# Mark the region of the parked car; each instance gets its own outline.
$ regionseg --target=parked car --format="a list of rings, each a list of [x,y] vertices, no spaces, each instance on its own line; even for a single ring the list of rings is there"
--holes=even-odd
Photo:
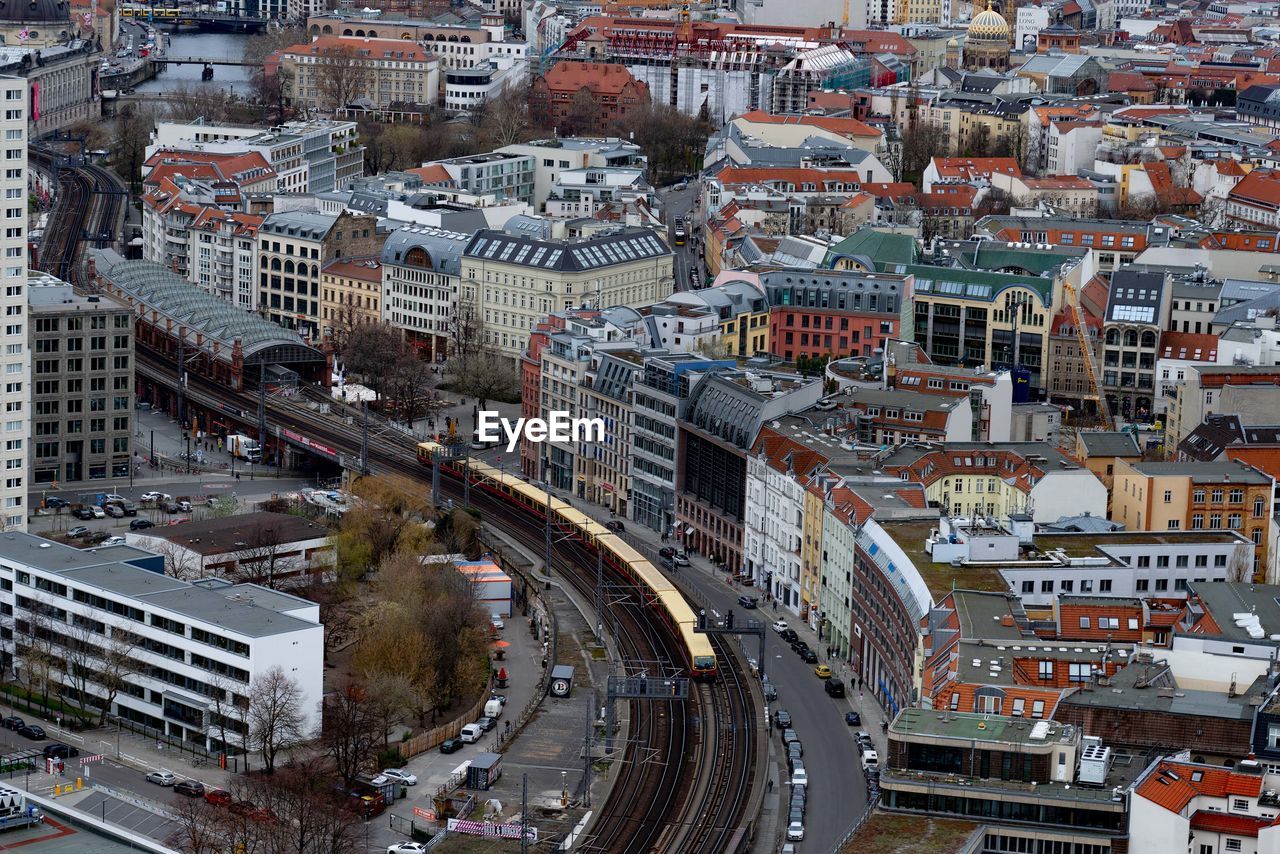
[[[386,850],[387,854],[420,854],[429,850],[424,843],[409,841],[397,843],[388,846]]]
[[[861,752],[872,748],[873,742],[869,733],[861,730],[855,733],[855,739]]]
[[[484,731],[482,727],[477,723],[472,723],[462,726],[460,734],[460,741],[465,744],[478,742],[483,735]]]
[[[794,653],[800,654],[809,648],[807,642],[797,638],[790,643],[790,647]]]
[[[6,729],[18,731],[26,725],[24,719],[18,716],[15,715],[4,718],[0,723]]]
[[[790,714],[784,709],[777,709],[774,714],[774,718],[775,726],[781,729],[786,729],[791,727],[792,721]]]
[[[113,518],[123,518],[125,514],[122,506],[118,504],[107,504],[104,509],[107,515]]]
[[[877,751],[873,750],[867,750],[862,754],[861,763],[864,771],[874,768],[878,773],[879,764]]]
[[[790,841],[802,841],[804,837],[804,826],[802,822],[794,821],[789,824],[787,832],[787,839]]]
[[[787,746],[793,743],[798,743],[799,739],[794,729],[788,728],[783,730],[782,739],[783,746]]]
[[[616,533],[624,533],[626,529],[624,523],[618,520],[611,520],[606,523],[606,528]]]
[[[789,627],[785,619],[777,619],[772,625],[773,630],[778,633],[781,633],[787,631]]]
[[[163,502],[161,505],[163,510],[168,513],[173,514],[181,512],[179,505],[171,499]]]
[[[176,777],[172,772],[165,770],[157,770],[147,774],[145,778],[148,782],[167,787],[176,785]]]
[[[86,521],[90,520],[94,518],[93,510],[86,506],[81,506],[73,509],[72,514],[75,518]]]
[[[106,538],[99,544],[103,546],[109,546],[122,545],[126,543],[126,539],[122,536],[114,535]]]
[[[814,650],[806,648],[803,652],[800,653],[800,656],[805,663],[811,664],[815,664],[818,662],[818,658],[817,654]]]
[[[768,701],[772,701],[777,699],[778,693],[776,688],[766,675],[762,680],[762,690],[764,698]]]
[[[89,509],[93,518],[101,519],[106,517],[106,512],[101,506],[91,506]]]
[[[130,530],[136,531],[154,527],[154,522],[148,519],[143,518],[139,518],[131,521],[129,525]]]
[[[138,506],[136,503],[129,501],[125,501],[119,505],[123,511],[125,516],[129,517],[136,516],[138,512]]]
[[[182,500],[176,502],[179,512],[188,513],[192,512],[193,508],[192,504],[188,501]]]
[[[180,794],[191,797],[202,797],[205,793],[205,787],[201,782],[193,780],[184,780],[174,785],[174,792]]]
[[[659,549],[658,553],[661,558],[670,559],[674,557],[676,553],[676,549],[669,547],[664,547]]]
[[[383,776],[395,782],[401,783],[407,786],[412,786],[416,785],[417,781],[416,775],[400,769],[384,769],[381,773]]]
[[[70,538],[79,538],[89,533],[90,529],[85,526],[77,526],[70,528],[67,532],[67,536]]]
[[[56,509],[68,507],[70,503],[65,499],[55,496],[48,496],[44,502],[46,508],[52,509]]]
[[[495,728],[497,723],[496,719],[487,716],[483,716],[476,721],[476,724],[480,726],[484,732],[492,731]]]
[[[153,491],[143,492],[139,499],[144,502],[154,502],[164,500],[171,500],[171,496],[161,492]]]
[[[859,726],[861,723],[860,714],[854,711],[850,711],[845,713],[845,721],[848,726]]]
[[[757,599],[753,597],[743,595],[737,598],[738,604],[745,609],[757,609]]]
[[[834,698],[842,698],[846,696],[845,686],[843,682],[838,679],[831,678],[827,680],[824,685],[825,690],[828,696]]]
[[[503,630],[505,626],[504,622],[500,615],[491,615],[490,621],[493,627],[498,630]]]
[[[677,551],[672,557],[671,559],[674,565],[683,567],[691,565],[688,557],[683,551]]]
[[[797,640],[798,636],[794,629],[787,628],[779,633],[779,636],[782,641],[789,644]]]
[[[102,499],[102,504],[117,502],[123,502],[126,500],[123,496],[116,494],[105,494]]]
[[[112,535],[106,531],[95,531],[88,534],[84,537],[85,542],[91,545],[97,545],[102,543],[111,538]]]
[[[225,790],[215,788],[206,790],[203,796],[206,802],[215,805],[222,806],[231,804],[233,799],[230,793]]]
[[[31,740],[45,740],[47,736],[43,728],[37,725],[27,724],[18,730],[19,734]]]
[[[44,747],[42,751],[43,756],[47,758],[57,758],[64,759],[79,756],[80,752],[78,748],[59,742],[51,742]]]
[[[830,679],[832,675],[832,671],[829,665],[821,664],[812,669],[816,677],[823,679]]]
[[[788,767],[789,771],[793,769],[796,762],[802,760],[803,756],[803,748],[801,743],[797,741],[787,745],[787,753]]]
[[[792,771],[790,783],[793,785],[807,785],[808,781],[807,776],[807,771],[801,762],[796,762],[795,767]]]
[[[441,743],[439,747],[439,751],[444,754],[450,754],[455,752],[462,748],[464,743],[461,739],[450,738]]]

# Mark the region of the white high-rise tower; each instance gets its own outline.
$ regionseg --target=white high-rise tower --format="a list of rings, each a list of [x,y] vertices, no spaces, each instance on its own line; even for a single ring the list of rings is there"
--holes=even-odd
[[[3,428],[0,432],[0,458],[3,470],[0,485],[0,524],[4,529],[25,531],[27,522],[28,458],[31,440],[30,433],[31,359],[27,344],[27,186],[28,124],[27,81],[20,77],[0,76],[0,89],[3,114],[0,118],[0,128],[3,132],[3,174],[0,178],[4,207],[3,257],[0,261],[0,284],[3,288],[4,325],[0,339],[0,362],[2,369],[0,399],[3,403]]]

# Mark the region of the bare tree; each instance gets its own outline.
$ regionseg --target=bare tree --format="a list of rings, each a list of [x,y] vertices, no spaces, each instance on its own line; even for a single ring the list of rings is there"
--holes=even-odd
[[[405,709],[409,707],[412,701],[412,683],[404,673],[393,670],[373,673],[365,680],[368,687],[370,712],[376,724],[375,730],[381,734],[383,750],[390,749],[391,730],[403,722]]]
[[[496,97],[491,99],[484,104],[479,121],[480,134],[484,147],[497,148],[526,141],[532,137],[532,127],[528,104],[529,88],[526,84],[506,88]]]
[[[180,544],[156,536],[145,540],[147,548],[163,557],[166,575],[181,580],[194,580],[204,576],[202,558],[197,552],[187,549]]]
[[[136,195],[141,192],[142,167],[146,159],[146,149],[150,142],[150,135],[156,124],[157,112],[151,105],[128,105],[122,108],[115,121],[110,146],[110,162],[114,170],[128,183],[132,193]]]
[[[590,133],[597,125],[599,118],[601,105],[599,99],[587,86],[583,86],[573,94],[570,100],[568,114],[559,128],[560,132],[566,135],[584,135]]]
[[[515,396],[519,388],[518,366],[508,357],[489,351],[482,351],[473,355],[465,361],[457,380],[456,386],[459,391],[476,398],[480,409],[484,409],[487,403],[492,400],[509,400]]]
[[[902,179],[919,185],[924,171],[933,157],[948,156],[950,148],[946,131],[938,123],[919,121],[914,110],[909,113],[910,122],[903,132],[902,139]]]
[[[360,821],[354,820],[346,799],[332,788],[330,770],[319,756],[304,759],[281,768],[274,776],[239,779],[232,787],[232,795],[256,805],[273,820],[252,822],[256,842],[260,841],[266,854],[355,854],[366,850]]]
[[[361,55],[355,46],[344,45],[326,50],[319,56],[312,70],[321,108],[333,112],[352,103],[370,90],[373,79],[373,75],[369,59]]]
[[[292,89],[293,74],[288,68],[277,66],[274,73],[269,74],[262,68],[255,69],[250,78],[250,89],[254,101],[267,110],[266,118],[273,123],[280,123],[286,121],[292,113],[288,103],[288,94]]]
[[[343,343],[342,352],[343,363],[346,370],[359,376],[376,392],[380,393],[400,356],[403,346],[403,338],[401,332],[388,324],[362,324],[354,328]]]
[[[235,732],[240,742],[239,748],[243,749],[244,741],[244,724],[238,719],[244,708],[237,700],[237,690],[244,690],[246,686],[222,673],[211,672],[202,677],[208,686],[208,695],[213,704],[211,723],[219,733],[219,742],[224,753],[230,753],[233,746],[229,737],[229,730]]]
[[[1247,544],[1240,544],[1233,551],[1226,570],[1226,581],[1231,582],[1244,582],[1253,578],[1253,560],[1254,550],[1252,546]]]
[[[234,580],[256,583],[274,590],[287,578],[305,570],[305,558],[288,540],[278,521],[273,520],[257,525],[245,535],[244,546],[238,549]]]
[[[170,809],[175,818],[176,832],[167,841],[182,854],[217,854],[225,843],[221,828],[224,817],[223,812],[202,798],[180,798]]]
[[[389,376],[385,390],[386,396],[394,411],[395,419],[410,427],[419,418],[424,416],[430,406],[434,376],[428,363],[422,360],[411,347],[404,346]]]
[[[248,744],[260,752],[267,774],[274,774],[278,753],[303,739],[305,735],[302,728],[305,720],[302,708],[302,690],[298,683],[278,665],[266,671],[250,684],[246,717],[248,728]]]
[[[290,47],[306,44],[311,40],[304,27],[296,26],[275,30],[268,28],[249,38],[244,45],[244,60],[252,66],[263,66],[272,54]]]
[[[465,364],[469,357],[480,350],[484,346],[485,331],[482,313],[475,300],[464,297],[460,297],[448,321],[448,332],[450,355]]]
[[[322,722],[320,743],[345,787],[350,787],[361,772],[369,769],[377,745],[382,737],[377,730],[377,719],[368,689],[358,682],[349,682],[326,696],[321,705]]]
[[[104,725],[118,694],[130,684],[138,670],[138,664],[133,655],[134,647],[140,644],[140,639],[121,624],[116,623],[109,626],[109,635],[103,648],[103,658],[97,680],[104,692],[101,699],[99,725]]]
[[[34,690],[39,690],[47,706],[50,690],[56,683],[56,675],[63,667],[61,656],[55,644],[49,604],[36,598],[27,605],[25,616],[19,616],[14,620],[15,650],[17,658],[21,659],[28,685]]]

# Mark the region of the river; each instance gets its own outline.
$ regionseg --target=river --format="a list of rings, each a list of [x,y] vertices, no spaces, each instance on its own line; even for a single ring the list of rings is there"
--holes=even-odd
[[[198,57],[212,59],[242,57],[248,36],[239,34],[221,33],[184,32],[180,33],[166,33],[167,54],[176,57]],[[171,91],[176,88],[195,86],[201,86],[202,65],[169,65],[156,77],[136,87],[138,93]],[[222,88],[230,87],[234,93],[248,94],[249,82],[252,69],[242,66],[215,65],[214,69],[214,80],[206,85]]]

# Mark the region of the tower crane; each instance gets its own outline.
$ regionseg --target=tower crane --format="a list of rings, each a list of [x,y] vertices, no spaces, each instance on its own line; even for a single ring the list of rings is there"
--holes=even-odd
[[[1098,413],[1103,420],[1103,430],[1114,430],[1114,424],[1108,403],[1100,388],[1094,354],[1083,318],[1079,292],[1071,282],[1063,281],[1063,289],[1073,316],[1075,328],[1089,381],[1091,393],[1084,396],[1086,400],[1096,401]]]

